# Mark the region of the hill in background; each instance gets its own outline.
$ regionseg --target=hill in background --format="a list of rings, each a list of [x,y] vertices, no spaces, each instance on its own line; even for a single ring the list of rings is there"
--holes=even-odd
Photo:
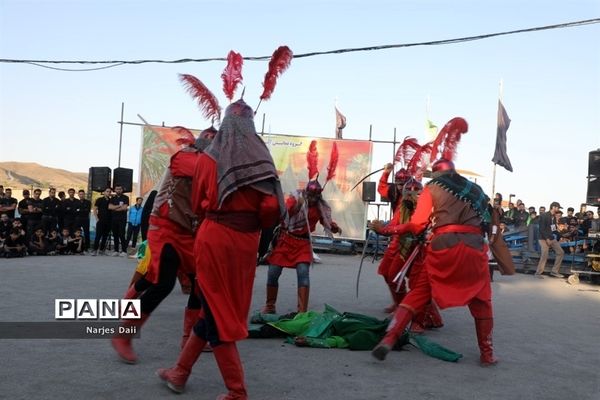
[[[65,190],[72,187],[77,190],[81,188],[87,191],[88,181],[88,173],[73,172],[61,169],[47,167],[36,163],[16,162],[0,162],[0,184],[13,189],[13,196],[20,195],[21,189],[26,189],[37,188],[46,189],[50,187],[54,187],[58,190]]]

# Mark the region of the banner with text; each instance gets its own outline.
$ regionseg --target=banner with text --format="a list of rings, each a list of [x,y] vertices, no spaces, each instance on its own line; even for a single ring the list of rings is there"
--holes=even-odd
[[[332,207],[332,217],[343,230],[343,237],[360,240],[364,239],[367,208],[362,198],[360,189],[350,190],[357,181],[370,172],[372,152],[372,143],[368,141],[352,140],[340,140],[321,138],[275,135],[264,135],[262,137],[270,151],[281,179],[284,193],[291,193],[304,188],[308,180],[306,154],[312,140],[317,140],[319,159],[318,165],[320,173],[319,181],[324,185],[333,142],[337,143],[339,158],[335,177],[326,185],[323,196]],[[143,131],[141,162],[140,190],[143,197],[159,182],[172,154],[180,148],[175,141],[179,136],[173,129],[153,126],[144,126]],[[318,224],[316,234],[324,235],[322,227]],[[192,131],[197,136],[200,131]]]

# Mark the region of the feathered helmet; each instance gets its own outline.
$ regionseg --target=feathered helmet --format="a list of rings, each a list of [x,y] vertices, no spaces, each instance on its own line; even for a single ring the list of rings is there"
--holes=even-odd
[[[306,190],[307,194],[311,194],[316,196],[320,196],[327,183],[336,176],[335,175],[339,156],[336,142],[333,142],[329,163],[327,167],[327,177],[324,185],[322,187],[318,180],[319,173],[318,162],[317,140],[313,140],[310,145],[307,154],[307,165],[309,182],[307,183]]]
[[[245,118],[253,119],[254,115],[263,100],[268,100],[273,92],[278,78],[290,65],[294,53],[286,46],[280,46],[273,54],[270,60],[268,70],[263,81],[263,92],[256,110],[252,110],[242,99],[232,103],[235,91],[243,79],[242,73],[243,57],[238,52],[230,51],[227,57],[227,65],[221,75],[223,83],[223,90],[230,103],[225,112],[225,116],[236,115]],[[188,74],[179,74],[180,79],[189,93],[197,102],[205,118],[211,121],[212,126],[201,133],[207,138],[216,135],[215,123],[219,124],[221,120],[221,108],[215,96],[198,78]]]
[[[402,167],[395,173],[394,178],[394,183],[399,186],[403,186],[411,177],[411,175],[407,167],[410,161],[413,157],[416,152],[420,147],[416,139],[410,137],[406,137],[400,145],[395,155],[394,160],[395,163],[400,163]]]
[[[461,135],[468,131],[468,124],[462,117],[455,117],[446,123],[446,124],[440,131],[433,143],[430,159],[432,163],[432,172],[439,172],[454,171],[455,167],[453,161],[456,154],[457,145],[461,138]]]

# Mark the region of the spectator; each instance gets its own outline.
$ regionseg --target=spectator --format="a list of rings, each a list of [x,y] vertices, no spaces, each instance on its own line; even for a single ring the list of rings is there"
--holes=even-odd
[[[131,240],[131,247],[135,248],[140,229],[142,217],[142,213],[143,209],[142,207],[143,197],[136,197],[136,203],[129,210],[129,214],[128,221],[126,243],[129,244]]]
[[[18,201],[12,197],[12,189],[6,188],[4,191],[4,196],[0,200],[0,213],[6,213],[11,220],[15,218],[15,211],[17,207]]]
[[[99,254],[104,254],[106,249],[106,244],[111,227],[111,214],[109,211],[109,204],[111,197],[112,188],[106,188],[103,193],[102,197],[98,198],[95,202],[93,211],[96,219],[96,233],[92,256],[95,256]]]
[[[61,255],[66,255],[70,254],[70,233],[68,229],[67,228],[63,228],[61,232],[62,232],[57,243],[56,248],[57,253]]]
[[[22,224],[25,229],[27,229],[28,225],[28,219],[29,211],[28,206],[30,197],[30,193],[29,190],[25,189],[22,192],[23,199],[22,200],[18,202],[17,208],[21,219]]]
[[[42,223],[45,231],[48,232],[52,228],[58,226],[58,220],[59,212],[61,209],[61,204],[60,200],[56,196],[56,188],[49,188],[49,196],[44,199],[43,198],[42,216]]]
[[[74,232],[73,236],[69,238],[68,242],[69,244],[69,249],[70,253],[74,254],[83,255],[84,249],[84,239],[81,233],[81,229],[77,228]]]
[[[23,257],[26,255],[26,249],[24,237],[20,233],[19,229],[13,229],[5,240],[4,243],[4,258]]]
[[[27,234],[23,226],[20,218],[15,218],[12,222],[12,228],[20,229],[18,230],[21,232],[22,237],[27,237],[26,234]]]
[[[566,219],[567,217],[568,221],[567,223],[570,225],[577,225],[577,218],[574,214],[574,209],[573,207],[569,207],[567,210],[567,214]]]
[[[76,224],[75,224],[77,228],[81,228],[83,230],[84,244],[84,252],[87,252],[89,250],[90,240],[90,222],[91,202],[86,197],[86,192],[81,188],[78,192],[79,202],[79,207],[77,211]]]
[[[564,256],[564,252],[558,242],[551,233],[557,229],[557,215],[561,207],[558,202],[552,202],[550,206],[550,211],[540,215],[539,228],[540,226],[540,237],[539,242],[541,250],[540,258],[535,275],[537,278],[543,278],[543,274],[548,257],[549,249],[552,248],[556,254],[554,265],[552,269],[551,275],[558,278],[562,278],[564,277],[560,272],[561,264]]]
[[[30,239],[28,249],[29,247],[29,255],[47,255],[49,251],[49,244],[47,239],[44,234],[42,227],[38,227],[33,234]]]
[[[28,204],[28,219],[27,234],[31,236],[37,227],[38,226],[42,226],[43,200],[40,198],[41,194],[41,190],[36,188],[33,192],[33,198],[29,199]]]
[[[535,224],[539,224],[539,219],[537,214],[536,211],[531,211],[529,215],[530,215],[528,221],[528,225]]]
[[[4,239],[6,239],[10,233],[12,229],[12,222],[9,218],[7,213],[3,212],[0,216],[0,236]]]
[[[4,197],[4,186],[2,185],[0,185],[0,199]]]
[[[501,221],[499,225],[499,231],[502,235],[509,232],[509,228],[508,230],[507,225],[504,221]]]
[[[60,191],[57,195],[60,203],[60,207],[58,208],[56,213],[57,223],[59,231],[63,229],[64,225],[64,214],[63,203],[65,199],[65,193],[64,191]]]
[[[546,210],[545,206],[540,206],[539,209],[539,215],[542,216],[540,215],[546,212]]]
[[[48,255],[55,255],[56,253],[57,246],[61,243],[61,238],[59,234],[58,233],[56,228],[53,228],[48,234],[48,238],[47,236],[48,244]]]
[[[115,194],[111,199],[108,206],[109,210],[111,213],[111,230],[113,234],[114,246],[114,251],[113,256],[126,256],[127,244],[125,237],[125,229],[127,221],[127,211],[129,204],[129,197],[123,194],[123,187],[118,184],[115,188]]]
[[[517,209],[514,214],[514,225],[517,230],[526,226],[527,224],[527,220],[529,216],[528,212],[525,210],[525,206],[522,202],[518,204]]]
[[[505,224],[510,225],[514,224],[514,220],[516,211],[516,209],[513,203],[509,201],[508,206],[508,210],[504,215],[503,219],[504,219]]]
[[[68,192],[68,197],[61,201],[63,217],[63,227],[69,229],[70,232],[74,232],[76,225],[77,212],[80,206],[80,202],[75,196],[75,191],[73,188],[69,188],[67,192]],[[60,229],[60,223],[59,226]]]

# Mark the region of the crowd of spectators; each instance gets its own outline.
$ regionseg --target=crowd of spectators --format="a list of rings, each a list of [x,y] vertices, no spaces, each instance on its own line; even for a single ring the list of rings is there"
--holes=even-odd
[[[598,229],[598,219],[596,219],[593,211],[587,209],[586,205],[582,203],[579,212],[575,213],[574,207],[567,207],[565,216],[561,207],[551,216],[552,220],[552,236],[560,243],[569,243],[573,245],[566,247],[567,252],[581,252],[587,250],[589,242],[585,240],[580,240],[587,237],[589,231]],[[536,210],[534,206],[527,207],[522,200],[518,199],[516,203],[508,202],[508,209],[502,209],[503,214],[501,220],[500,229],[504,234],[522,231],[528,231],[530,226],[533,225],[533,232],[538,234],[538,230],[535,229],[539,223],[541,214],[550,212],[545,206],[541,206]],[[495,199],[502,199],[501,193],[496,193]]]
[[[47,197],[41,199],[42,189],[33,189],[33,196],[26,188],[22,193],[23,200],[19,201],[13,197],[11,188],[5,188],[0,184],[0,257],[10,258],[31,255],[51,255],[88,254],[90,246],[90,216],[92,209],[91,202],[86,197],[86,192],[82,189],[77,192],[72,188],[68,189],[66,194],[62,191],[57,194],[55,188],[49,188]],[[110,188],[106,189],[101,197],[94,203],[93,212],[96,217],[96,235],[92,255],[106,254],[107,241],[112,234],[114,245],[113,255],[126,256],[128,244],[135,248],[140,226],[142,198],[137,198],[135,206],[129,207],[129,198],[123,194],[123,187],[116,186],[114,195]],[[127,226],[127,236],[124,230]]]

